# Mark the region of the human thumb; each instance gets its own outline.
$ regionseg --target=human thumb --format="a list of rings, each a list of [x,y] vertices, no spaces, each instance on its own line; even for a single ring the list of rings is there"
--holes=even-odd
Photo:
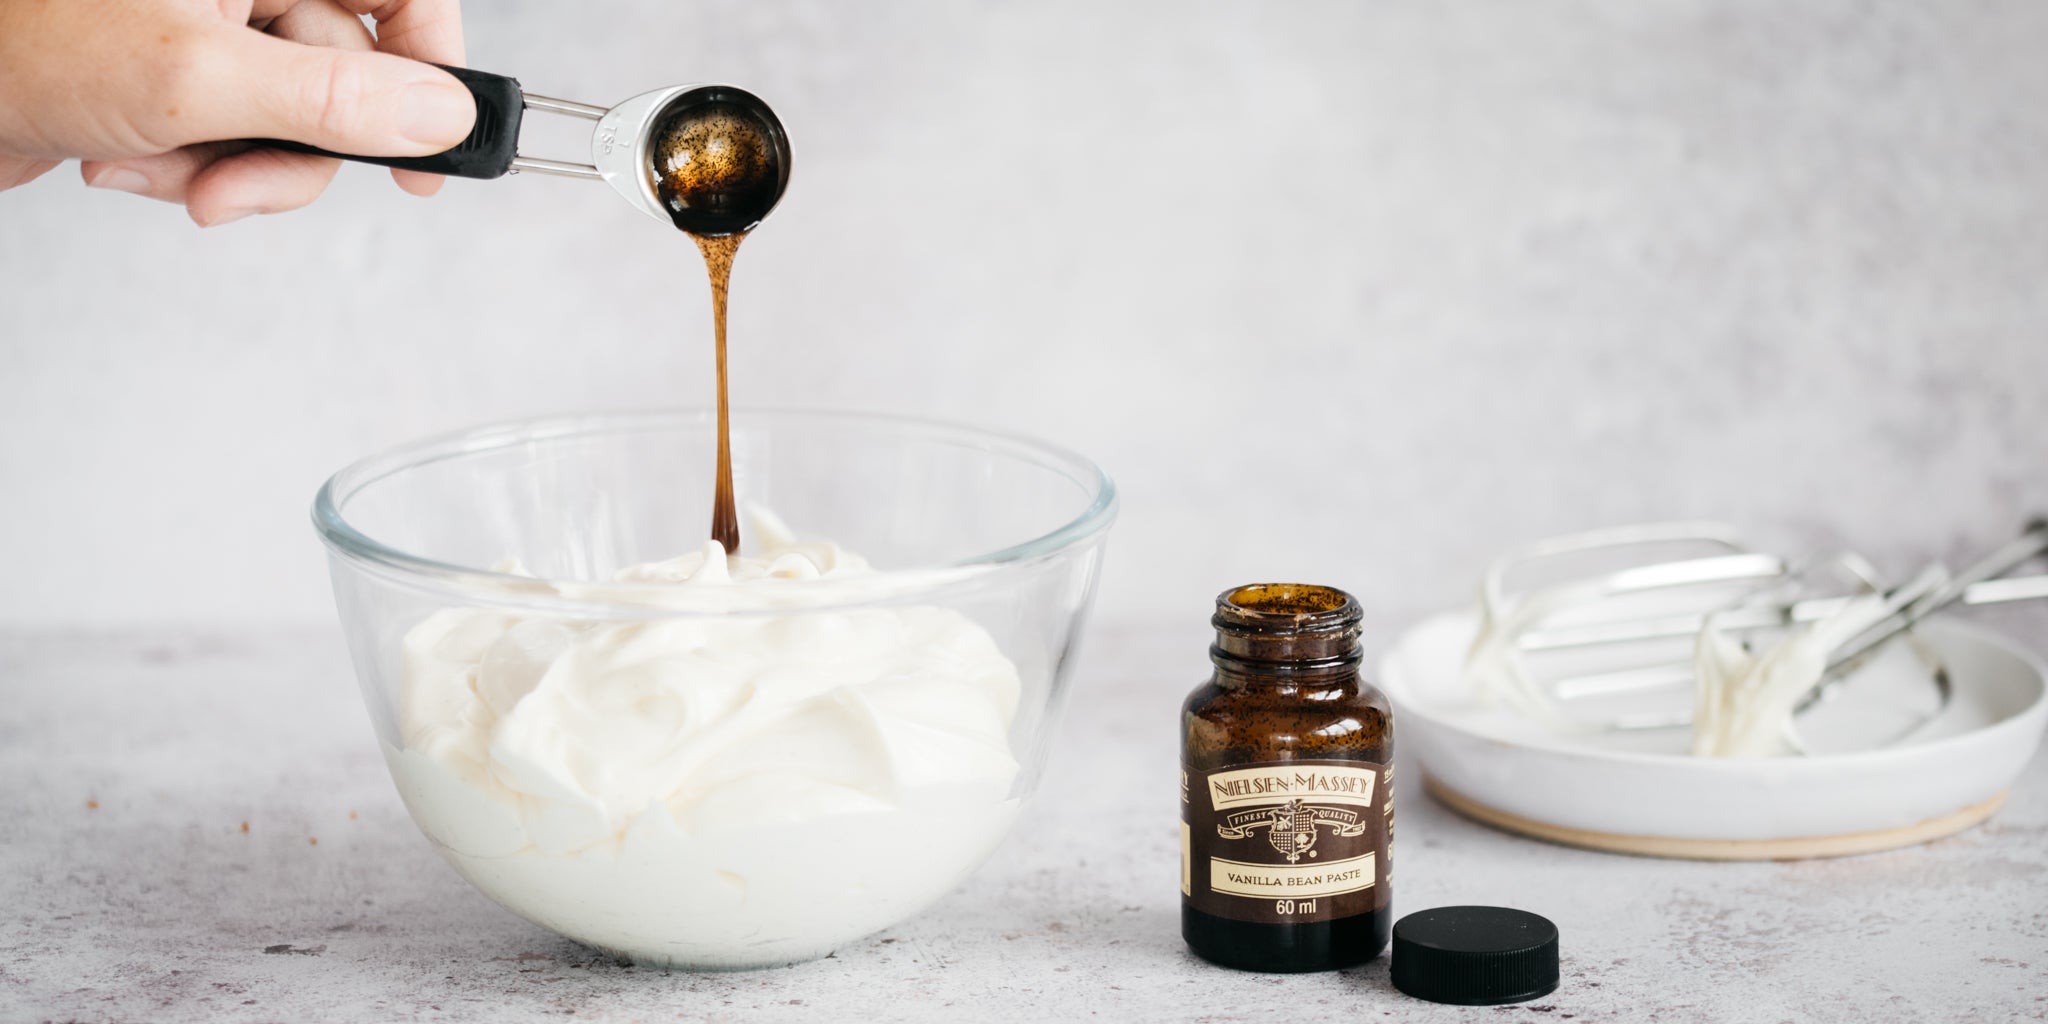
[[[468,135],[477,113],[473,95],[451,75],[430,64],[381,53],[352,51],[294,43],[256,32],[235,31],[225,60],[208,62],[213,69],[203,116],[211,139],[280,138],[346,154],[368,156],[424,156],[454,147]]]

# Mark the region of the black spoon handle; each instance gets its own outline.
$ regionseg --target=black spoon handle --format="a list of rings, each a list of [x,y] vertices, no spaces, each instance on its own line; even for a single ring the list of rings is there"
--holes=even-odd
[[[469,136],[452,149],[422,157],[377,157],[337,153],[301,143],[270,139],[250,140],[262,146],[389,167],[477,179],[495,179],[508,173],[516,156],[524,104],[522,89],[514,78],[463,68],[440,66],[468,88],[475,99],[477,115]]]

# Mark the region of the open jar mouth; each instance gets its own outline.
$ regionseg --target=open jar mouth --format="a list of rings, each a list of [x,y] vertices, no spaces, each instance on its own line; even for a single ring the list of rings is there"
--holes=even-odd
[[[1325,632],[1358,622],[1362,616],[1361,608],[1351,595],[1334,587],[1293,583],[1258,583],[1235,587],[1218,596],[1215,620],[1216,626],[1249,629],[1267,633]]]
[[[375,483],[435,463],[526,445],[610,434],[658,432],[707,423],[714,417],[710,410],[663,411],[542,418],[501,423],[416,441],[361,459],[334,473],[317,492],[311,512],[314,527],[328,550],[354,567],[395,584],[474,603],[591,618],[639,618],[816,611],[913,603],[986,585],[1007,569],[1048,561],[1096,542],[1114,521],[1119,503],[1114,483],[1097,464],[1071,450],[1023,436],[933,419],[877,413],[755,408],[740,415],[846,429],[879,427],[918,432],[927,440],[1020,461],[1049,471],[1079,487],[1087,500],[1077,515],[1047,532],[988,551],[938,564],[887,569],[870,578],[805,580],[799,608],[777,599],[754,606],[743,598],[715,611],[676,606],[674,584],[654,582],[617,582],[537,577],[435,559],[380,541],[352,523],[345,512],[351,499]],[[772,590],[787,595],[792,588],[780,585]]]
[[[1295,583],[1255,583],[1232,588],[1219,595],[1211,622],[1218,632],[1210,654],[1219,665],[1291,666],[1298,670],[1357,664],[1362,658],[1359,642],[1362,608],[1352,595],[1335,587]]]

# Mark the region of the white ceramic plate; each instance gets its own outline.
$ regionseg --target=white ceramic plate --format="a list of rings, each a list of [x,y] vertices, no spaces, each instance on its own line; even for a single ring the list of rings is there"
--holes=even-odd
[[[1639,854],[1720,859],[1772,859],[1849,854],[1921,843],[1968,827],[1991,815],[2038,746],[2048,719],[2048,673],[2038,658],[1989,632],[1951,621],[1926,624],[1918,630],[1949,670],[1954,696],[1936,718],[1902,744],[1862,752],[1743,760],[1698,758],[1685,753],[1689,731],[1557,734],[1509,713],[1475,706],[1460,670],[1476,625],[1472,614],[1449,614],[1426,620],[1404,633],[1380,664],[1379,683],[1396,705],[1400,743],[1418,754],[1428,788],[1453,808],[1490,824],[1557,842]],[[1886,693],[1922,692],[1926,683],[1904,674],[1890,676],[1876,666],[1857,682],[1869,699],[1831,702],[1850,708],[1882,706]]]

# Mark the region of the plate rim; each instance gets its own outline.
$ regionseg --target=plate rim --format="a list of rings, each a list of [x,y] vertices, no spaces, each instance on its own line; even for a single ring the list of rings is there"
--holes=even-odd
[[[2016,657],[2034,673],[2037,692],[2028,704],[1999,722],[1933,741],[1850,753],[1754,758],[1728,758],[1597,749],[1560,742],[1533,742],[1526,738],[1508,738],[1475,731],[1424,709],[1402,695],[1403,687],[1388,685],[1398,673],[1393,666],[1403,648],[1417,632],[1434,624],[1476,617],[1466,609],[1429,614],[1401,631],[1376,662],[1376,683],[1394,704],[1398,716],[1413,715],[1439,728],[1476,740],[1515,748],[1600,762],[1668,767],[1681,765],[1712,773],[1741,776],[1770,772],[1828,772],[1860,762],[1892,761],[1903,758],[1942,754],[1954,749],[1983,744],[2002,733],[2034,731],[2033,746],[2039,748],[2043,726],[2048,724],[2048,661],[1997,632],[1975,624],[1950,620],[1926,622],[1920,628],[1936,633],[1957,633]]]

